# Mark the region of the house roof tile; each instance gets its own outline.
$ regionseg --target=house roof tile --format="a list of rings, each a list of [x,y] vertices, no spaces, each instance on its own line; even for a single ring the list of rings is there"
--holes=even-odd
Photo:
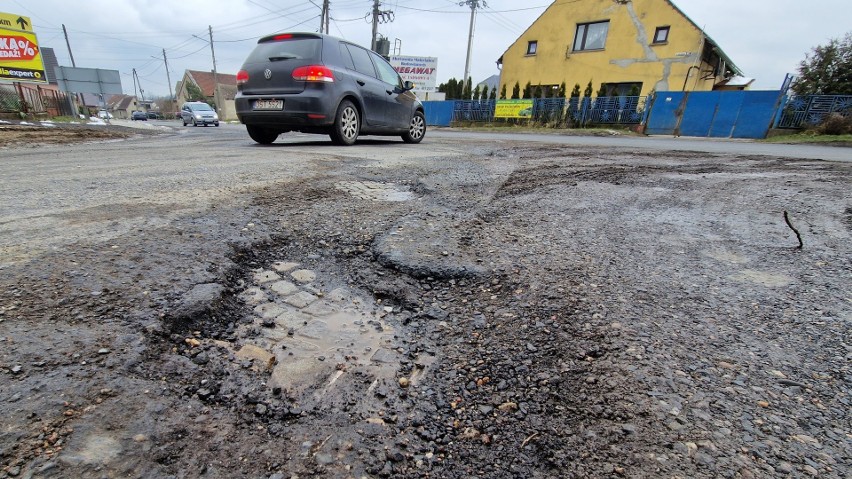
[[[186,73],[199,88],[201,89],[205,96],[214,96],[214,76],[212,72],[191,70],[187,70]],[[236,75],[221,73],[217,73],[216,78],[221,86],[232,86],[236,89]]]
[[[136,100],[136,96],[126,95],[113,95],[108,99],[107,104],[109,109],[114,110],[125,110],[129,109],[132,105],[132,103]]]

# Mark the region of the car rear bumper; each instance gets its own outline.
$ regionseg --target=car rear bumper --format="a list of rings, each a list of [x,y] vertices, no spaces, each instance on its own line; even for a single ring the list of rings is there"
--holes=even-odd
[[[238,119],[244,124],[251,125],[279,127],[295,129],[302,127],[332,126],[336,112],[336,102],[330,100],[327,92],[306,90],[297,95],[247,95],[239,92],[234,100]],[[259,99],[278,99],[283,100],[283,110],[253,110],[254,101]]]

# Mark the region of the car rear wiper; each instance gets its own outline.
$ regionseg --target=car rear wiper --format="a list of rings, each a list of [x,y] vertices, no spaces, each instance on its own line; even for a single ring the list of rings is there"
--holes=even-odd
[[[279,55],[277,56],[272,56],[267,59],[270,61],[279,61],[291,59],[297,59],[301,57],[294,55]]]

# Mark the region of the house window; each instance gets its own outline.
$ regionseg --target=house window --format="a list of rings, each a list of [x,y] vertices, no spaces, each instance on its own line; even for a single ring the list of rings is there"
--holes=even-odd
[[[529,41],[527,50],[526,55],[536,55],[537,51],[537,41]]]
[[[655,33],[653,42],[654,44],[665,43],[668,41],[669,34],[670,28],[669,26],[665,26],[661,27],[657,27]]]
[[[608,32],[609,21],[603,21],[594,23],[578,24],[577,27],[573,49],[574,51],[597,50],[604,49]]]

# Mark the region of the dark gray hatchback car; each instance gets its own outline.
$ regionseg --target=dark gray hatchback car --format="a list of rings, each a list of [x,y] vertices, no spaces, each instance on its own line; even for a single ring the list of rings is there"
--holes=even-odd
[[[422,104],[413,93],[410,82],[404,83],[390,64],[377,54],[362,47],[331,36],[314,33],[284,33],[262,37],[237,74],[238,91],[235,100],[237,116],[255,142],[269,145],[282,133],[290,131],[329,134],[335,144],[353,145],[360,134],[401,136],[406,143],[419,143],[425,135],[426,127]]]

